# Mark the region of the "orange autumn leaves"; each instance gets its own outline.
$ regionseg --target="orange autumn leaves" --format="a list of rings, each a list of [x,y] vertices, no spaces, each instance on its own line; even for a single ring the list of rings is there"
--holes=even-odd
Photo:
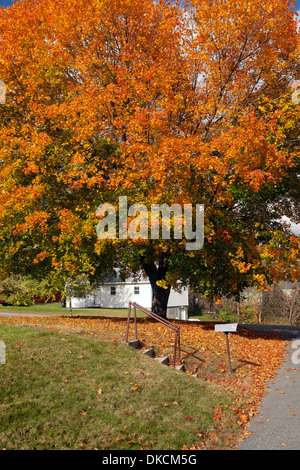
[[[0,76],[7,83],[8,93],[9,118],[2,130],[0,154],[5,163],[2,175],[15,182],[19,171],[34,178],[34,185],[49,191],[41,174],[54,172],[62,166],[57,178],[67,182],[72,190],[85,186],[130,189],[142,186],[148,200],[159,201],[164,195],[190,202],[194,193],[204,185],[208,191],[207,206],[211,198],[222,203],[231,201],[230,187],[239,179],[253,191],[259,190],[264,183],[280,177],[291,162],[288,152],[281,147],[283,136],[280,121],[284,121],[285,111],[279,107],[275,115],[258,113],[257,106],[264,87],[268,89],[264,107],[273,102],[279,92],[278,88],[297,43],[295,24],[288,0],[257,1],[192,1],[193,8],[185,12],[175,3],[129,0],[115,1],[41,0],[37,2],[27,0],[0,14],[1,48]],[[94,166],[92,138],[100,135],[120,144],[123,154],[112,157],[112,165]],[[211,172],[209,182],[205,182],[207,172]],[[188,183],[193,178],[192,194]]]

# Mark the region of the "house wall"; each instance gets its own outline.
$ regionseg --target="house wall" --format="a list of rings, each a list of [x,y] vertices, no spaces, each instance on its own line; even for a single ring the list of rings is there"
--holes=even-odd
[[[188,306],[188,288],[186,287],[181,287],[181,292],[177,292],[172,289],[171,289],[168,303],[168,307],[175,307]]]
[[[127,308],[129,301],[135,302],[148,309],[151,309],[152,303],[152,289],[150,283],[142,283],[130,284],[124,283],[122,284],[112,283],[110,284],[102,285],[100,288],[101,307],[106,308]],[[171,289],[170,295],[168,303],[168,307],[188,306],[188,288],[179,293]],[[115,287],[116,291],[116,295],[111,295],[111,287]],[[139,294],[134,294],[134,287],[139,287]]]
[[[150,283],[144,282],[130,283],[112,282],[101,285],[94,293],[83,298],[72,298],[72,308],[87,308],[91,307],[114,308],[127,308],[130,301],[137,303],[148,309],[151,309],[152,303],[152,289]],[[188,288],[182,288],[181,292],[175,292],[172,288],[171,290],[168,304],[168,308],[188,306]],[[115,295],[111,295],[111,288],[114,287]],[[139,287],[139,294],[135,293],[135,287]],[[67,301],[65,306],[69,307],[69,302]]]
[[[100,286],[100,297],[101,307],[106,308],[127,308],[130,301],[135,302],[147,308],[151,308],[152,296],[152,290],[150,284],[144,283],[131,284],[123,283],[115,283],[113,284],[108,284]],[[116,295],[111,295],[111,287],[115,287]],[[139,287],[139,294],[134,294],[134,287]]]

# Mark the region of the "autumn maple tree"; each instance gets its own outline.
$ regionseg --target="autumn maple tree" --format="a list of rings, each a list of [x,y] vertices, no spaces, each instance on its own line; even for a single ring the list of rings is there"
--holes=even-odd
[[[114,264],[135,272],[143,269],[150,280],[153,290],[153,310],[165,316],[170,288],[180,281],[211,295],[237,295],[247,285],[263,285],[275,275],[297,278],[298,241],[277,221],[284,196],[295,203],[298,185],[296,169],[299,165],[298,134],[299,105],[292,102],[292,83],[299,71],[299,38],[293,4],[287,0],[224,0],[194,0],[183,6],[177,2],[121,0],[22,0],[9,8],[0,10],[0,78],[7,85],[7,101],[0,109],[1,123],[1,194],[0,235],[2,276],[21,270],[40,276],[54,276],[63,272],[66,278],[85,273],[95,277],[108,271]],[[150,208],[152,204],[203,204],[205,209],[205,242],[201,250],[187,251],[184,238],[157,239],[96,239],[96,213],[99,204],[110,203],[117,207],[119,196],[127,196],[128,204],[141,203]],[[285,269],[276,269],[276,258],[284,264]],[[285,247],[292,245],[291,258]]]

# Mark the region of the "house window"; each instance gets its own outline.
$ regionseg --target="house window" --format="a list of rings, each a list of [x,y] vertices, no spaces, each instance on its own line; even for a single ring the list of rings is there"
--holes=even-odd
[[[134,294],[139,294],[140,293],[139,286],[134,286]]]
[[[116,295],[116,287],[115,286],[111,286],[111,295]]]

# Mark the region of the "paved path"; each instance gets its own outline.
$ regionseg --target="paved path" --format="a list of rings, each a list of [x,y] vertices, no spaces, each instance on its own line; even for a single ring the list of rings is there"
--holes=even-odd
[[[300,346],[300,328],[286,327],[276,327],[244,325],[245,326],[264,331],[270,331],[282,334],[289,342],[285,360],[274,379],[269,382],[267,388],[267,393],[263,399],[259,409],[259,413],[250,423],[247,430],[254,433],[240,443],[238,450],[300,450],[300,363]]]

